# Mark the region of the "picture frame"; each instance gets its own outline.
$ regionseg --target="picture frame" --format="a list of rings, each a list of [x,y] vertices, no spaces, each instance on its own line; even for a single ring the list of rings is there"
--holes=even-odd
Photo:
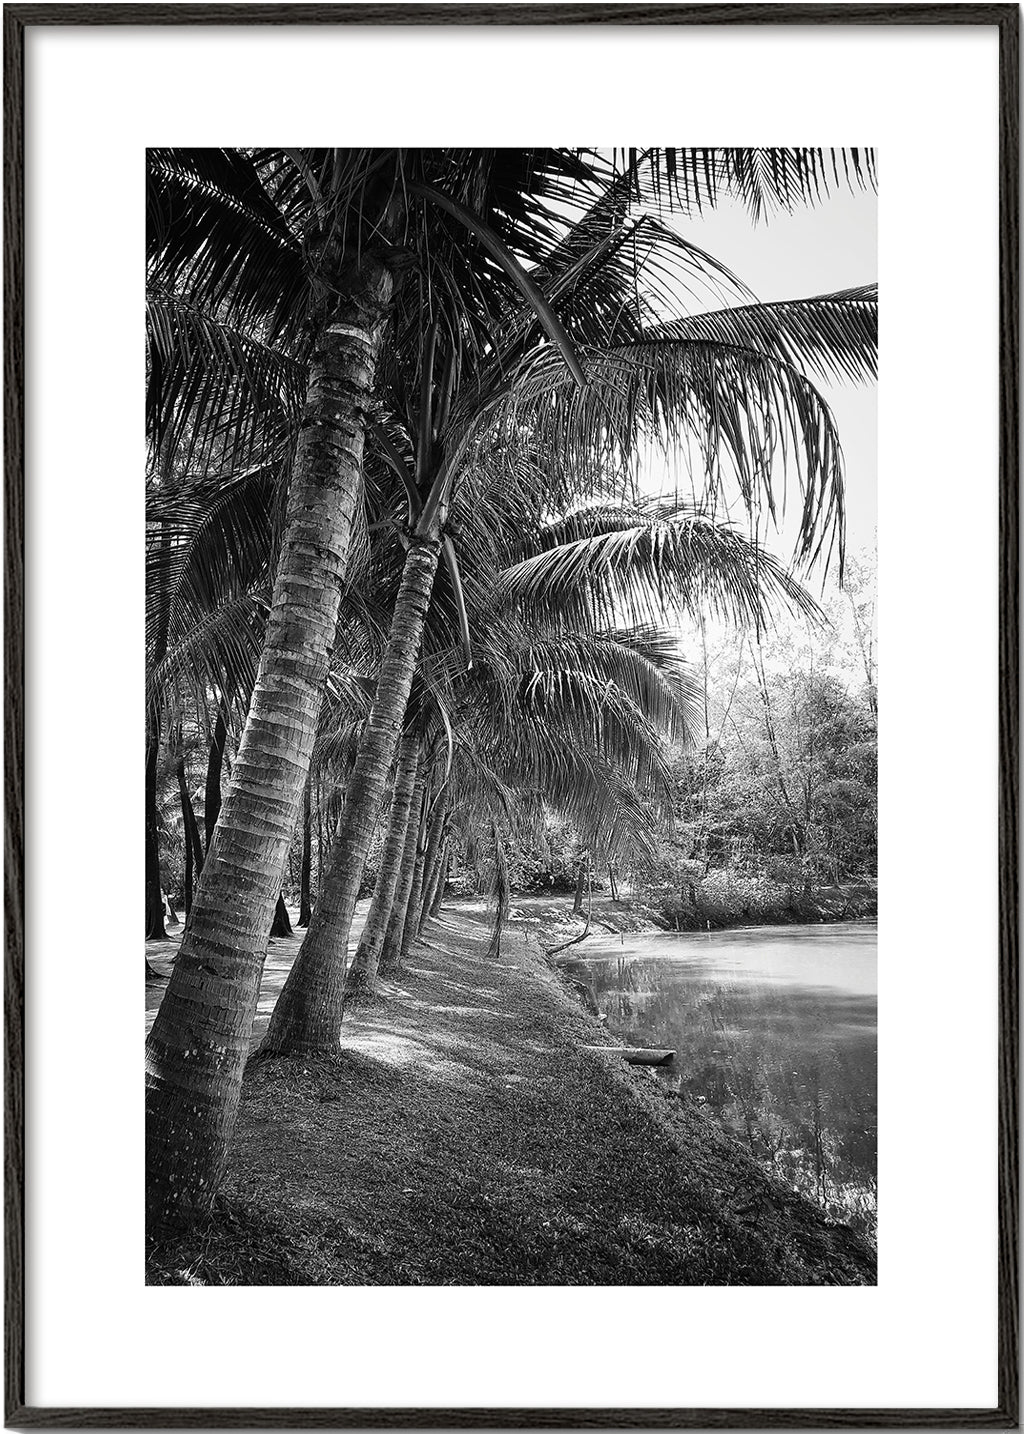
[[[147,1428],[871,1428],[1011,1428],[1017,1425],[1019,1404],[1018,1051],[1018,648],[1019,10],[1016,5],[630,4],[581,4],[11,4],[4,7],[5,609],[5,1418],[10,1427]],[[998,37],[998,172],[998,562],[998,859],[989,900],[998,888],[998,1228],[990,1232],[998,1270],[997,1397],[982,1407],[918,1406],[797,1405],[645,1407],[464,1405],[310,1408],[293,1399],[269,1408],[214,1402],[204,1405],[48,1405],[35,1401],[30,1380],[33,1323],[25,1221],[31,1218],[32,1093],[24,1081],[33,1014],[32,927],[25,920],[27,887],[44,879],[24,854],[33,819],[31,790],[26,807],[26,697],[26,624],[33,624],[32,550],[26,567],[26,462],[32,464],[26,405],[47,401],[31,391],[30,353],[33,341],[25,284],[32,281],[33,258],[25,245],[26,189],[34,183],[29,157],[41,98],[26,89],[25,52],[29,36],[54,27],[81,27],[83,34],[111,33],[135,26],[203,31],[207,27],[385,27],[391,34],[423,27],[528,27],[552,34],[565,27],[625,27],[677,26],[777,34],[810,27],[869,27],[913,33],[986,29]]]

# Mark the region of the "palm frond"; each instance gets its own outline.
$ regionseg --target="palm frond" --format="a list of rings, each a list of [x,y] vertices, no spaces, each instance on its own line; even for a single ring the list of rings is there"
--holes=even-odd
[[[171,293],[151,290],[147,300],[147,381],[146,404],[147,434],[154,449],[166,454],[170,448],[184,467],[210,463],[213,458],[227,466],[266,461],[269,454],[288,450],[296,430],[306,390],[306,366],[255,338],[213,318]]]
[[[259,595],[247,592],[228,600],[212,611],[199,615],[168,649],[165,656],[150,669],[147,679],[147,702],[163,706],[173,693],[187,691],[196,710],[204,711],[210,690],[222,693],[230,704],[244,709],[255,682],[262,648],[268,605]]]
[[[806,299],[749,305],[697,314],[673,320],[646,334],[649,339],[675,338],[725,344],[776,358],[794,367],[809,370],[826,379],[862,381],[877,377],[877,284]]]
[[[268,587],[274,540],[274,524],[283,474],[274,466],[260,466],[236,475],[193,482],[169,493],[156,489],[147,506],[146,573],[147,607],[147,641],[154,648],[156,629],[165,626],[171,643],[186,637],[192,625],[216,611],[227,600]]]
[[[551,526],[549,545],[505,569],[498,584],[501,597],[528,619],[593,630],[627,621],[655,626],[668,614],[703,615],[741,624],[770,626],[774,603],[806,616],[818,616],[817,603],[775,558],[732,525],[686,509],[663,511],[656,507],[651,511],[603,508],[576,513]]]
[[[800,206],[817,204],[833,192],[877,189],[877,175],[874,151],[868,148],[813,149],[809,148],[744,148],[692,149],[656,148],[646,151],[640,165],[636,151],[630,151],[630,161],[640,173],[648,175],[648,190],[638,193],[638,199],[651,192],[656,201],[670,207],[697,213],[730,197],[743,203],[755,223],[769,218],[773,212],[790,212]]]
[[[266,342],[293,341],[300,335],[307,311],[302,243],[262,180],[260,164],[252,152],[239,149],[173,149],[149,149],[147,168],[147,253],[151,282],[180,293],[204,311],[250,331],[266,324]]]

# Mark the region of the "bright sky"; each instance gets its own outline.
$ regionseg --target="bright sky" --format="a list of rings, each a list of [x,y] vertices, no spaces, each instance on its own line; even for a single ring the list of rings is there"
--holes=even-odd
[[[671,222],[689,239],[729,267],[761,301],[804,298],[877,281],[877,196],[869,191],[831,195],[815,207],[800,208],[793,214],[776,214],[755,226],[740,203],[723,203],[699,216],[673,218]],[[874,553],[877,510],[877,385],[817,384],[835,416],[845,457],[847,494],[847,550],[849,554]]]

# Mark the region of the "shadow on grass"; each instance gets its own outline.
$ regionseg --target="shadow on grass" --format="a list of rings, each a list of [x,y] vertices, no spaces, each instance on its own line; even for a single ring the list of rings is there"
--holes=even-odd
[[[870,1249],[837,1233],[818,1213],[766,1178],[744,1151],[709,1121],[658,1095],[656,1085],[582,1050],[599,1029],[571,1002],[558,978],[522,939],[510,937],[502,961],[487,962],[484,923],[464,916],[432,924],[406,970],[385,986],[384,1000],[346,1012],[341,1050],[331,1059],[257,1059],[247,1069],[232,1162],[220,1204],[200,1232],[151,1253],[150,1279],[153,1283],[434,1285],[803,1284],[872,1283],[875,1273]]]

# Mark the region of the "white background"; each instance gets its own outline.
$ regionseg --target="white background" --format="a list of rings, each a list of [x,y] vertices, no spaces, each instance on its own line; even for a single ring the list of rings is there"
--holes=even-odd
[[[789,29],[264,29],[35,29],[28,32],[28,633],[29,1403],[48,1405],[986,1406],[995,1403],[997,249],[996,32],[977,28]],[[881,167],[880,600],[881,621],[880,1272],[877,1289],[147,1289],[143,1284],[141,1012],[143,192],[144,147],[156,144],[876,144]]]

